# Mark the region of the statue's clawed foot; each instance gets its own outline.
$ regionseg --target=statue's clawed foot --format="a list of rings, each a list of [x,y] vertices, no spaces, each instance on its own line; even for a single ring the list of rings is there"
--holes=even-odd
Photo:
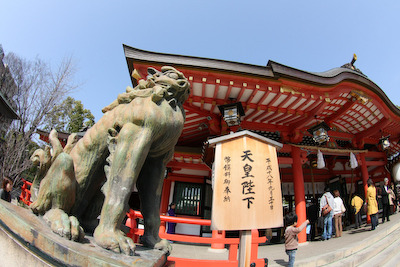
[[[154,248],[162,251],[169,254],[172,250],[172,246],[170,245],[169,241],[165,239],[161,239],[161,241],[159,241],[159,242],[155,244]]]
[[[162,239],[157,239],[159,240],[157,243],[156,239],[150,236],[141,236],[140,239],[140,241],[144,246],[160,250],[164,252],[169,254],[172,250],[172,246],[170,244],[168,240]]]
[[[76,217],[72,216],[68,216],[63,210],[59,209],[51,209],[47,211],[43,218],[50,226],[53,232],[54,232],[61,236],[74,241],[79,241],[83,239],[85,234],[77,219]]]
[[[118,230],[108,230],[110,229],[105,230],[99,225],[94,232],[94,237],[97,244],[102,247],[106,249],[111,250],[118,253],[123,253],[130,256],[134,255],[135,247],[133,240],[125,235],[122,231]]]
[[[46,211],[50,209],[51,205],[51,200],[49,199],[42,198],[33,202],[29,207],[36,215],[41,215],[45,214]]]

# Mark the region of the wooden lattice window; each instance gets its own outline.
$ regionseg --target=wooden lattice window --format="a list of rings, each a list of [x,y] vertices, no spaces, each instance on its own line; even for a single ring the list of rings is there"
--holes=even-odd
[[[201,199],[203,188],[203,184],[190,183],[180,182],[176,182],[174,192],[174,202],[176,203],[176,207],[175,211],[177,214],[197,216],[200,216],[201,212]]]

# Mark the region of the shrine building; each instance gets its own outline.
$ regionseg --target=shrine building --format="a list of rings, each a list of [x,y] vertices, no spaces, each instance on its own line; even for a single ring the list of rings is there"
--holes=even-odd
[[[332,189],[339,189],[346,204],[352,193],[357,192],[363,195],[367,187],[366,182],[369,177],[378,185],[387,176],[394,183],[391,173],[392,166],[398,161],[400,148],[400,110],[391,102],[383,91],[354,65],[356,56],[351,62],[324,72],[315,73],[297,69],[269,60],[266,66],[254,65],[220,60],[145,51],[124,45],[124,51],[133,86],[137,85],[138,80],[147,77],[147,67],[161,68],[166,65],[172,66],[180,71],[188,78],[191,85],[191,92],[189,98],[184,104],[186,115],[185,125],[175,150],[174,158],[168,165],[162,194],[161,213],[167,213],[169,203],[176,202],[176,215],[185,217],[210,219],[212,198],[212,153],[208,153],[207,140],[243,130],[247,130],[283,144],[283,148],[278,151],[278,160],[282,191],[282,199],[285,211],[295,210],[301,222],[306,219],[306,205],[313,197],[317,199],[322,195],[326,184]],[[176,233],[204,236],[212,233],[208,226],[177,224]],[[235,122],[222,115],[227,108],[232,109],[229,114],[233,115]],[[318,164],[318,150],[323,158],[324,167]],[[305,242],[305,232],[299,235],[299,242]],[[356,159],[350,165],[350,154]]]

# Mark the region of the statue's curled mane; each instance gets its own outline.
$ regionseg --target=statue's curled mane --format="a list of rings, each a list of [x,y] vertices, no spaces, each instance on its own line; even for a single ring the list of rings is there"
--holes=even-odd
[[[133,88],[129,86],[126,88],[126,92],[119,94],[116,100],[101,110],[104,114],[121,104],[129,104],[134,99],[138,97],[143,98],[152,97],[152,100],[156,103],[164,99],[165,99],[173,106],[177,105],[181,106],[188,98],[190,91],[190,86],[183,73],[170,66],[165,66],[161,68],[161,72],[149,67],[147,80],[139,80],[138,85]],[[172,75],[173,83],[169,83],[170,78],[166,81],[161,78],[167,77]]]

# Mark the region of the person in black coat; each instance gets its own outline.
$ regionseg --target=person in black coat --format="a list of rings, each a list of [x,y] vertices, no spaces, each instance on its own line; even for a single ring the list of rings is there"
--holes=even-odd
[[[13,186],[13,182],[9,178],[5,177],[4,176],[2,184],[2,188],[0,190],[0,198],[8,202],[11,202],[11,196],[10,192],[11,192]]]
[[[314,198],[312,198],[311,201],[310,205],[307,209],[307,218],[310,222],[310,228],[311,226],[309,240],[313,241],[315,240],[316,232],[316,225],[319,215],[319,209],[317,200]]]
[[[391,189],[389,185],[389,180],[388,178],[384,178],[384,184],[381,188],[381,198],[383,211],[382,222],[383,223],[384,223],[386,218],[388,222],[389,221],[391,220],[389,218],[390,214],[390,205],[389,198],[391,193]]]

